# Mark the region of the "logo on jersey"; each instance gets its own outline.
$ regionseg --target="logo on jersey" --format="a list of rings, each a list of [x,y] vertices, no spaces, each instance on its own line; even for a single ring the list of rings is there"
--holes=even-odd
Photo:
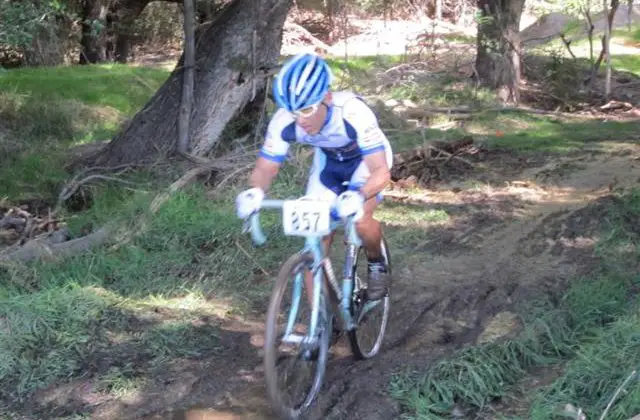
[[[364,129],[360,143],[364,145],[368,145],[380,141],[383,135],[382,131],[377,124],[372,122],[371,124]]]

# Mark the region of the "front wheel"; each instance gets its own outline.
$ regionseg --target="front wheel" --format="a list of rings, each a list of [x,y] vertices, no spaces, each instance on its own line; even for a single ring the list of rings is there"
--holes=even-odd
[[[366,296],[367,260],[365,250],[361,246],[355,259],[352,271],[352,277],[354,281],[354,290],[351,301],[351,314],[356,325],[354,329],[349,332],[349,340],[354,357],[359,360],[371,358],[378,354],[382,344],[388,320],[390,305],[390,300],[388,292],[381,300],[369,301]],[[392,271],[390,254],[386,240],[383,238],[381,242],[381,248],[388,272],[387,288],[391,288],[392,280]]]
[[[321,294],[315,340],[311,344],[301,340],[309,332],[311,317],[311,305],[307,296],[304,278],[304,274],[313,264],[313,258],[309,253],[292,255],[283,265],[277,277],[271,297],[266,321],[264,351],[264,361],[266,388],[272,407],[280,418],[297,419],[311,404],[321,388],[327,361],[330,335],[332,328],[330,315],[327,311],[325,295]],[[289,342],[284,342],[283,337],[291,317],[293,328],[289,336],[295,338]]]

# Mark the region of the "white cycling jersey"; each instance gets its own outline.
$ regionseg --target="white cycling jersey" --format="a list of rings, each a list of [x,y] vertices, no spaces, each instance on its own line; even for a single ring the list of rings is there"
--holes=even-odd
[[[364,183],[369,175],[368,169],[362,159],[365,155],[384,150],[390,168],[393,158],[390,143],[380,128],[376,116],[362,98],[349,91],[333,92],[332,106],[329,107],[324,127],[315,135],[310,135],[297,125],[292,114],[281,108],[273,116],[268,126],[265,141],[260,152],[261,157],[280,163],[285,160],[290,144],[295,142],[310,145],[316,148],[307,189],[307,195],[338,195],[348,188],[342,184],[348,181],[350,189],[356,189]]]

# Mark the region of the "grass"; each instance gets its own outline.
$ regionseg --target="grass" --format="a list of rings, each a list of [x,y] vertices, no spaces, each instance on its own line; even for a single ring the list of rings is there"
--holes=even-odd
[[[89,66],[78,66],[16,69],[0,74],[0,177],[0,197],[8,197],[15,201],[38,196],[48,198],[56,195],[56,187],[67,178],[64,168],[70,146],[109,139],[125,119],[130,117],[142,107],[169,75],[169,71],[122,65],[95,65]],[[2,141],[2,130],[12,133]],[[22,174],[18,180],[16,173]]]
[[[233,199],[229,196],[213,200],[207,198],[202,189],[195,188],[177,194],[151,220],[145,232],[124,246],[100,249],[55,263],[36,263],[23,267],[15,266],[0,272],[0,395],[16,399],[24,398],[34,391],[57,381],[69,380],[91,372],[94,361],[110,355],[94,373],[100,385],[120,393],[144,383],[145,377],[132,377],[122,372],[122,363],[142,364],[141,372],[161,367],[176,359],[202,357],[229,350],[220,345],[219,332],[210,322],[196,323],[203,315],[215,319],[234,313],[264,312],[265,299],[272,285],[260,273],[261,268],[274,272],[286,256],[293,251],[294,241],[278,238],[274,217],[264,216],[265,231],[273,238],[265,251],[253,250],[247,237],[240,234],[240,224],[232,210]],[[124,208],[119,215],[124,220],[141,213],[153,196],[132,198],[127,214]],[[148,322],[160,308],[165,318]],[[236,242],[253,255],[248,257]]]
[[[637,55],[612,55],[611,60],[612,66],[617,70],[630,72],[640,76],[640,57]]]
[[[571,46],[574,51],[588,48],[589,44],[588,35],[583,21],[577,19],[569,22],[564,29],[565,36],[571,41]],[[640,42],[640,25],[634,21],[629,28],[627,26],[614,28],[611,35],[611,42],[617,44],[628,45],[632,46]],[[600,37],[604,35],[604,29],[595,31],[593,35],[594,51],[599,51],[600,45]],[[560,38],[555,38],[539,45],[543,47],[550,46],[565,46]]]
[[[55,102],[67,100],[78,101],[86,105],[112,108],[124,115],[130,115],[139,110],[166,79],[170,75],[168,71],[151,68],[130,66],[118,64],[105,64],[86,66],[64,66],[47,68],[46,73],[40,68],[24,68],[12,70],[4,73],[0,77],[0,86],[2,91],[12,91],[33,100],[36,96],[44,102]]]
[[[479,113],[466,123],[464,131],[455,128],[444,131],[436,129],[413,130],[409,129],[390,130],[387,135],[391,140],[395,152],[401,152],[421,145],[426,141],[449,141],[458,140],[467,135],[472,135],[477,142],[486,144],[489,148],[500,148],[509,149],[521,154],[532,153],[565,154],[586,149],[605,149],[607,142],[616,141],[637,144],[639,140],[640,121],[561,120],[515,110],[513,111],[488,111]]]
[[[603,232],[598,245],[605,262],[602,268],[591,277],[574,280],[558,306],[545,301],[535,302],[524,308],[521,315],[523,330],[516,338],[464,349],[440,361],[422,373],[405,373],[397,375],[391,383],[391,394],[402,403],[406,418],[436,419],[449,417],[454,408],[469,409],[476,412],[488,408],[495,400],[507,396],[523,376],[531,375],[541,367],[558,365],[568,360],[562,375],[549,386],[539,389],[530,402],[531,406],[526,419],[554,419],[562,417],[560,410],[568,403],[582,407],[588,418],[594,418],[602,413],[614,392],[632,370],[639,366],[640,320],[637,315],[640,304],[633,291],[640,285],[640,278],[632,267],[640,255],[640,233],[633,222],[640,214],[640,190],[636,189],[618,197],[604,221]],[[611,418],[628,418],[640,411],[640,393],[637,385],[631,384],[610,413]],[[624,248],[624,253],[612,251]]]
[[[469,130],[479,133],[487,133],[488,145],[492,147],[510,148],[518,152],[537,152],[561,154],[572,152],[588,147],[598,147],[609,141],[628,141],[634,143],[638,141],[637,133],[640,126],[640,122],[634,121],[628,122],[610,121],[604,122],[592,120],[569,122],[542,117],[515,111],[495,116],[495,118],[488,116],[473,123]],[[485,129],[490,126],[491,132]]]

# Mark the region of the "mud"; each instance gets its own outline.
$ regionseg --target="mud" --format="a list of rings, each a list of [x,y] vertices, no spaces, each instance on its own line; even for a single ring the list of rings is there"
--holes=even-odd
[[[557,298],[574,276],[589,272],[598,263],[592,249],[614,200],[612,190],[637,184],[640,174],[636,159],[640,152],[636,146],[629,146],[630,153],[605,153],[572,158],[570,171],[565,161],[526,160],[509,154],[497,155],[506,164],[501,183],[497,175],[499,164],[493,164],[492,183],[478,188],[466,188],[456,180],[449,180],[428,191],[391,190],[389,198],[398,205],[410,204],[431,209],[443,209],[451,216],[449,222],[411,228],[426,239],[419,243],[394,240],[392,250],[395,277],[392,292],[392,311],[384,348],[375,360],[356,362],[352,360],[346,337],[341,337],[333,346],[322,391],[307,419],[399,419],[401,408],[388,394],[388,384],[393,374],[408,369],[423,370],[434,361],[456,349],[514,335],[519,327],[514,315],[521,304],[540,297]],[[99,372],[118,359],[139,363],[132,368],[152,378],[140,393],[118,399],[95,392],[89,378],[43,390],[20,411],[33,418],[68,415],[78,412],[91,412],[94,419],[271,419],[262,379],[262,319],[244,319],[229,317],[225,319],[201,319],[202,325],[211,325],[220,338],[220,351],[196,357],[179,357],[162,366],[150,367],[140,355],[142,349],[115,347],[87,362],[88,372]],[[385,228],[389,237],[401,238],[408,228],[389,225]],[[128,320],[122,322],[160,322],[162,313],[150,321]]]

